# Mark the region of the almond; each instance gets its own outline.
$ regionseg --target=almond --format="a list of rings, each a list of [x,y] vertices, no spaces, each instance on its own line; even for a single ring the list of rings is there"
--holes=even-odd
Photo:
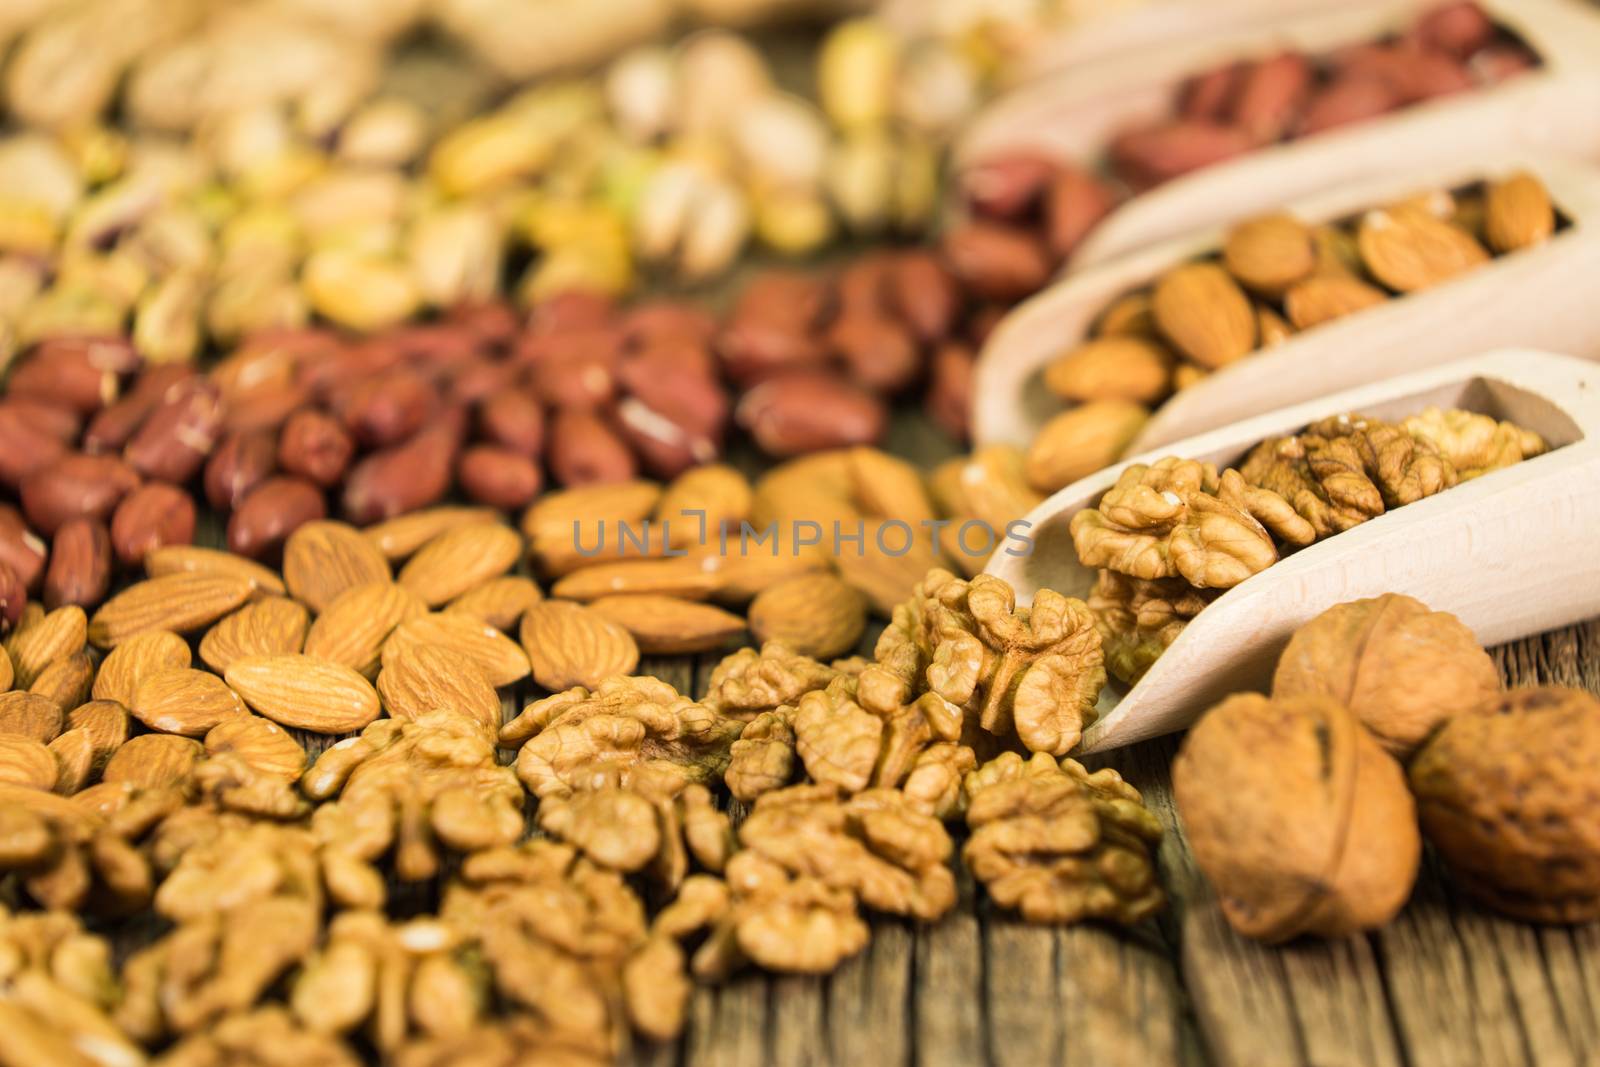
[[[753,540],[747,545],[731,538],[727,554],[707,558],[718,578],[718,583],[713,599],[722,604],[736,606],[745,604],[765,589],[782,581],[805,574],[831,571],[832,566],[827,557],[819,551],[795,551],[780,538],[772,538],[758,545]]]
[[[352,526],[337,521],[319,520],[302,524],[287,538],[283,556],[283,577],[291,595],[319,614],[341,593],[355,586],[391,580],[392,575],[388,561],[371,542]]]
[[[909,596],[912,589],[931,568],[946,566],[945,562],[935,549],[924,540],[918,539],[907,552],[897,554],[887,551],[869,534],[859,552],[852,549],[840,552],[834,562],[842,579],[863,594],[872,610],[884,618],[890,617],[895,607]],[[899,541],[887,541],[891,548],[899,549]]]
[[[522,539],[514,530],[498,523],[477,523],[450,529],[426,544],[404,565],[397,579],[399,584],[413,592],[431,607],[437,607],[491,578],[501,575],[515,565],[522,551]]]
[[[220,620],[208,630],[198,646],[201,659],[215,671],[224,673],[232,662],[243,657],[302,652],[311,618],[304,605],[283,597],[271,597],[244,606]]]
[[[770,588],[755,599],[749,610],[750,629],[757,642],[779,641],[798,653],[825,660],[848,654],[860,640],[866,623],[866,607],[860,592],[833,575],[818,574],[792,579]]]
[[[131,703],[138,683],[146,675],[165,668],[188,667],[191,663],[191,653],[187,642],[175,633],[163,630],[147,630],[127,640],[111,651],[101,664],[90,694],[99,702],[115,702],[124,707]]]
[[[253,769],[293,781],[299,777],[306,765],[306,752],[287,730],[268,719],[255,715],[245,714],[221,721],[204,735],[204,748],[209,757],[230,753],[237,755]]]
[[[8,652],[0,646],[0,693],[11,689],[15,678],[15,672]]]
[[[1163,276],[1157,284],[1153,296],[1153,311],[1159,330],[1181,353],[1205,367],[1214,369],[1248,355],[1256,344],[1255,319],[1248,298],[1229,274],[1216,264],[1201,262],[1181,266]]]
[[[128,710],[151,730],[199,738],[223,720],[245,714],[245,708],[239,696],[215,674],[191,668],[170,668],[149,674],[139,682]]]
[[[1173,361],[1172,353],[1155,340],[1131,336],[1114,336],[1091,340],[1077,347],[1048,366],[1044,375],[1044,384],[1056,395],[1071,401],[1124,400],[1153,405],[1169,393]]]
[[[108,784],[122,783],[133,787],[150,789],[169,786],[188,789],[193,779],[194,770],[204,753],[201,743],[193,739],[174,734],[153,733],[134,737],[118,748],[107,763],[102,774],[102,782]]]
[[[305,641],[305,652],[310,655],[351,668],[369,678],[376,677],[382,646],[394,629],[403,622],[426,613],[428,609],[415,594],[391,582],[377,582],[347,590],[313,623]]]
[[[91,779],[96,768],[96,752],[92,735],[82,728],[64,732],[49,743],[47,747],[59,766],[54,791],[64,796],[71,796],[83,788]]]
[[[1157,331],[1154,319],[1151,297],[1143,291],[1125,295],[1114,302],[1101,315],[1094,326],[1094,335],[1100,337],[1127,336],[1154,337]]]
[[[588,486],[544,495],[527,509],[520,524],[534,562],[544,574],[556,576],[593,563],[605,555],[617,555],[620,544],[619,527],[625,523],[637,527],[656,510],[663,489],[653,482],[633,481],[609,485]],[[579,546],[591,554],[580,555]]]
[[[575,571],[557,580],[551,588],[551,595],[558,598],[579,601],[589,601],[603,596],[627,594],[650,594],[692,599],[705,599],[722,586],[718,558],[713,556],[676,556],[660,559],[638,558],[601,563]]]
[[[477,619],[506,632],[513,631],[528,607],[542,599],[543,595],[537,584],[526,577],[507,575],[489,580],[458,596],[444,609],[447,614],[460,614]]]
[[[1526,172],[1520,172],[1506,179],[1490,183],[1485,200],[1485,237],[1495,252],[1506,253],[1540,244],[1549,239],[1555,228],[1555,214],[1548,191],[1538,178]]]
[[[579,604],[558,600],[547,600],[530,607],[521,624],[520,639],[530,661],[533,677],[540,686],[554,692],[581,685],[591,688],[610,676],[631,674],[638,665],[639,649],[634,639],[625,628]]]
[[[46,613],[36,605],[30,603],[19,623],[6,640],[5,647],[13,665],[15,685],[19,688],[30,688],[47,666],[58,660],[71,656],[83,649],[88,630],[82,607],[66,605]]]
[[[264,594],[282,596],[287,592],[284,584],[277,574],[260,564],[229,552],[187,545],[171,545],[158,548],[146,554],[144,564],[147,576],[154,578],[183,573],[204,574],[233,577],[247,581],[254,590]]]
[[[63,731],[65,716],[61,706],[45,697],[31,693],[14,691],[0,695],[0,735],[28,737],[47,744]]]
[[[82,730],[89,735],[93,744],[97,769],[104,766],[113,754],[129,739],[130,721],[125,707],[117,701],[97,699],[81,705],[68,714],[66,722],[69,732]]]
[[[679,548],[716,542],[719,529],[734,528],[749,516],[754,492],[747,478],[734,468],[719,463],[690,469],[675,479],[662,494],[655,511],[655,519],[666,524],[663,535],[671,546]]]
[[[745,631],[744,619],[721,608],[674,597],[654,595],[619,595],[599,598],[589,605],[591,611],[621,626],[631,634],[641,652],[666,655],[695,653],[722,648]]]
[[[0,735],[0,783],[8,783],[46,791],[53,790],[60,774],[57,760],[44,743],[36,739],[14,735]]]
[[[95,669],[93,659],[87,650],[81,650],[75,654],[55,661],[45,668],[29,688],[30,693],[44,697],[64,709],[76,707],[88,698],[95,675]]]
[[[481,670],[474,663],[438,647],[412,644],[404,646],[392,656],[387,656],[376,684],[390,717],[408,721],[432,711],[443,710],[465,716],[480,724],[491,734],[498,730],[503,717],[501,699]]]
[[[232,663],[225,674],[226,681],[253,710],[280,724],[319,733],[333,734],[357,731],[378,717],[380,710],[378,694],[364,677],[347,666],[303,654],[283,654],[243,658]]]
[[[89,639],[99,647],[112,648],[131,637],[146,630],[159,629],[185,633],[203,628],[237,608],[250,598],[256,587],[248,580],[236,574],[192,572],[181,572],[155,577],[134,585],[113,597],[97,611],[88,624]]]
[[[1316,244],[1310,228],[1291,215],[1280,213],[1252,219],[1235,226],[1228,234],[1223,249],[1223,262],[1229,273],[1248,288],[1267,296],[1277,296],[1293,284],[1310,275],[1317,266]]]
[[[493,687],[506,686],[528,676],[530,669],[527,657],[519,645],[492,625],[462,614],[426,614],[400,624],[385,642],[382,651],[382,661],[386,668],[401,651],[415,645],[431,645],[476,665]]]
[[[878,449],[858,446],[847,453],[851,498],[861,511],[870,516],[880,516],[909,523],[915,531],[920,529],[920,524],[935,517],[933,508],[922,473],[909,462]]]
[[[406,559],[428,542],[448,531],[459,526],[497,521],[498,513],[492,508],[440,506],[421,510],[378,523],[365,529],[362,534],[374,547],[392,563]]]
[[[1487,262],[1489,254],[1471,235],[1453,223],[1416,209],[1403,209],[1392,211],[1372,211],[1363,216],[1357,234],[1357,242],[1363,262],[1374,278],[1387,287],[1402,293],[1417,291],[1437,285]]]
[[[1357,278],[1340,274],[1320,273],[1295,285],[1285,294],[1284,307],[1289,320],[1296,330],[1305,330],[1385,302],[1389,297],[1383,291]]]
[[[1116,461],[1144,426],[1150,414],[1143,406],[1123,401],[1095,401],[1064,412],[1048,421],[1030,445],[1025,458],[1025,473],[1029,484],[1040,493],[1052,493]]]
[[[1293,336],[1295,331],[1284,319],[1269,307],[1261,304],[1256,310],[1260,347],[1264,349],[1283,343]]]

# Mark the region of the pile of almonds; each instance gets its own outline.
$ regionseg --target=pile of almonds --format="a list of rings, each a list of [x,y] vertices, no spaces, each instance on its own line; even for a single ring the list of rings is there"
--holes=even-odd
[[[1118,298],[1096,317],[1091,339],[1070,349],[1044,369],[1044,387],[1073,407],[1046,424],[1028,450],[1027,473],[1033,487],[1048,493],[1114,461],[1137,435],[1152,411],[1173,395],[1234,362],[1321,325],[1399,297],[1441,285],[1492,260],[1548,241],[1561,223],[1548,191],[1536,175],[1523,172],[1457,189],[1428,192],[1346,219],[1314,226],[1288,213],[1273,213],[1242,222],[1229,232],[1218,254],[1172,267],[1147,285]]]
[[[965,199],[976,219],[946,236],[946,247],[957,260],[1003,260],[1014,267],[1019,288],[1032,278],[1036,289],[1119,200],[1185,174],[1270,145],[1331,130],[1450,94],[1492,86],[1539,65],[1538,57],[1470,0],[1447,0],[1390,38],[1349,45],[1317,57],[1290,50],[1261,59],[1243,60],[1193,75],[1177,90],[1169,118],[1118,132],[1106,146],[1101,171],[1027,154],[1002,156],[973,165],[960,177]]]

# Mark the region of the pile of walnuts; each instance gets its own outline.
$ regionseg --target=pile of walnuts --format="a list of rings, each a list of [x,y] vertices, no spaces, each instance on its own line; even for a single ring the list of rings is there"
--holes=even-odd
[[[1541,454],[1548,447],[1537,434],[1480,413],[1429,408],[1396,424],[1354,413],[1325,419],[1296,434],[1261,441],[1233,470],[1175,457],[1128,466],[1095,507],[1081,511],[1071,519],[1071,532],[1080,563],[1100,572],[1089,603],[1101,635],[1108,671],[1127,685],[1136,682],[1207,603],[1290,553],[1468,480]]]
[[[1173,770],[1175,800],[1198,865],[1211,880],[1229,923],[1246,936],[1278,942],[1304,934],[1339,936],[1385,924],[1405,904],[1417,874],[1422,844],[1417,824],[1471,895],[1505,914],[1536,922],[1581,922],[1600,917],[1600,797],[1592,770],[1600,756],[1600,701],[1580,690],[1552,687],[1501,692],[1495,665],[1460,621],[1408,597],[1389,594],[1336,606],[1308,622],[1292,637],[1278,665],[1271,696],[1237,694],[1210,710],[1187,736]]]

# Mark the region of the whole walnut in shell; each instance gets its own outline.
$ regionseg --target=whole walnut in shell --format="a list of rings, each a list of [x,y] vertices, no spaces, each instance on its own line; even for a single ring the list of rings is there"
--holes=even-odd
[[[1270,699],[1258,694],[1236,694],[1210,710],[1189,733],[1172,768],[1175,800],[1197,863],[1216,890],[1225,917],[1240,934],[1274,943],[1303,935],[1340,936],[1386,923],[1406,901],[1416,876],[1421,849],[1414,808],[1403,771],[1345,707],[1324,695],[1306,694]]]
[[[1490,698],[1500,690],[1499,673],[1470,630],[1453,615],[1433,611],[1413,597],[1387,593],[1378,598],[1353,601],[1330,608],[1300,628],[1290,640],[1278,664],[1272,688],[1275,698],[1312,693],[1329,696],[1348,707],[1391,754],[1403,759],[1411,754],[1441,722]]]
[[[1424,832],[1469,892],[1489,905],[1514,917],[1539,922],[1570,923],[1600,920],[1600,714],[1600,699],[1574,688],[1546,687],[1509,691],[1450,720],[1419,750],[1408,771]]]

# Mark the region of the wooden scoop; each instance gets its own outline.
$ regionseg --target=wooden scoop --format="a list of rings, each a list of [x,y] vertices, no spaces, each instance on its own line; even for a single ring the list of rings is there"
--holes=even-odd
[[[1413,293],[1312,328],[1276,346],[1245,357],[1170,398],[1154,415],[1129,451],[1141,451],[1261,412],[1503,345],[1528,345],[1600,358],[1600,325],[1586,281],[1600,273],[1600,171],[1575,161],[1512,159],[1496,162],[1495,175],[1523,168],[1538,174],[1572,224],[1543,245],[1505,255],[1430,290]],[[1215,229],[1162,244],[1079,273],[1039,293],[1006,315],[981,351],[975,377],[974,436],[978,444],[1012,443],[1026,448],[1043,424],[1067,405],[1042,387],[1040,376],[1050,362],[1085,341],[1097,316],[1119,295],[1149,285],[1175,265],[1220,250],[1226,231]],[[1450,166],[1342,187],[1288,206],[1290,213],[1312,223],[1344,218],[1423,190],[1455,187],[1485,177],[1479,152]]]
[[[1085,732],[1080,752],[1102,751],[1184,728],[1207,708],[1234,690],[1265,687],[1285,642],[1296,628],[1332,605],[1389,592],[1408,594],[1461,618],[1484,644],[1495,644],[1583,620],[1600,613],[1600,567],[1592,544],[1600,523],[1600,366],[1587,361],[1524,349],[1506,349],[1261,415],[1127,461],[1150,462],[1170,454],[1230,466],[1265,438],[1297,432],[1319,419],[1352,411],[1394,421],[1433,406],[1462,408],[1512,421],[1545,437],[1552,451],[1400,508],[1292,554],[1228,591],[1198,614],[1137,684],[1122,691],[1114,682],[1101,696],[1098,722]],[[1068,530],[1074,514],[1097,503],[1127,464],[1119,464],[1061,490],[1027,516],[1035,549],[1024,558],[996,553],[987,571],[1012,583],[1022,604],[1043,587],[1083,597],[1095,582],[1095,570],[1080,565]]]

